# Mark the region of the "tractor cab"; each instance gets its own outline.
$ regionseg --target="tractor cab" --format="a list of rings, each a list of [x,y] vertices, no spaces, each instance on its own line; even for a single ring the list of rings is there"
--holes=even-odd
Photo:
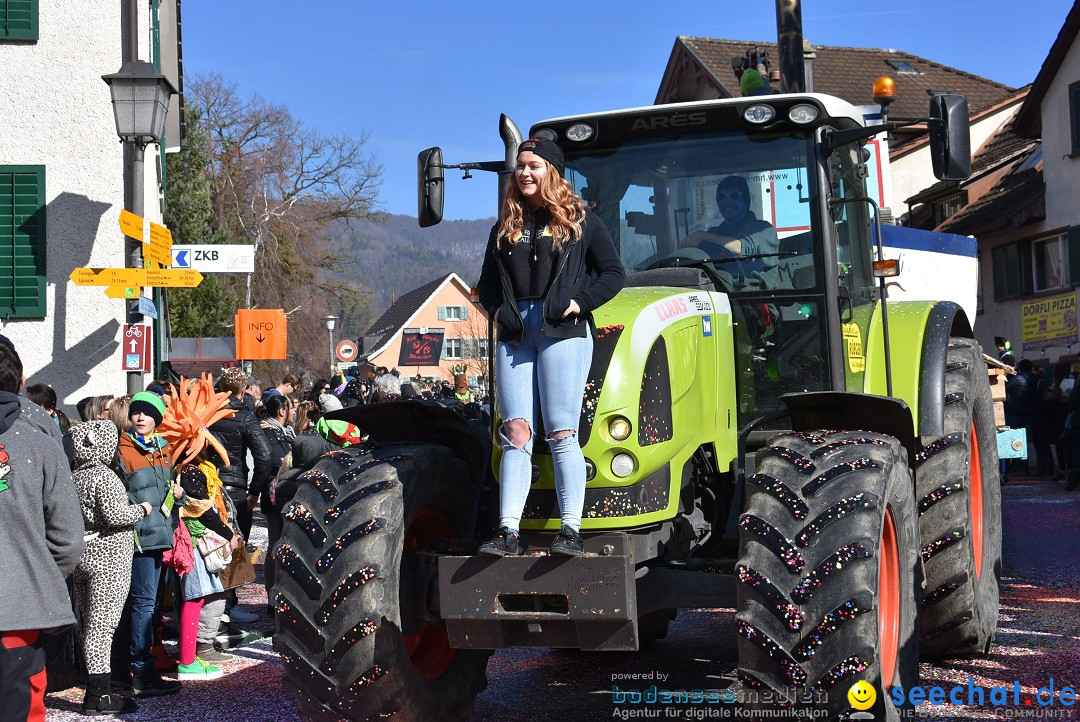
[[[701,290],[701,284],[729,296],[735,321],[739,425],[779,406],[778,398],[785,393],[839,389],[862,390],[860,367],[847,356],[844,335],[854,334],[848,324],[866,325],[873,297],[870,250],[872,216],[865,202],[829,204],[829,200],[862,197],[866,170],[860,148],[848,145],[825,159],[819,145],[823,125],[854,127],[854,108],[833,120],[825,109],[838,101],[805,95],[770,97],[770,105],[739,100],[676,112],[659,109],[541,123],[532,132],[564,138],[567,178],[604,221],[616,241],[631,286],[677,285]],[[577,143],[565,139],[590,135]]]

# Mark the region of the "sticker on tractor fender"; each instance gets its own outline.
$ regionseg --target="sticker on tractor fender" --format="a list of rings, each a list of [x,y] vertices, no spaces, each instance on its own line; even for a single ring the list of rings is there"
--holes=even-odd
[[[845,342],[849,371],[852,373],[861,373],[865,371],[865,360],[861,332],[857,324],[853,323],[846,323],[842,325],[842,336]]]
[[[702,318],[702,333],[703,337],[708,337],[712,336],[712,327],[711,316],[705,314]]]

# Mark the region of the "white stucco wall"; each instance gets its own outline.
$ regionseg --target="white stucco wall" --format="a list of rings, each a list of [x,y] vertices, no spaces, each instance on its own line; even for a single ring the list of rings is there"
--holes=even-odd
[[[1070,157],[1072,149],[1068,85],[1080,81],[1080,42],[1074,42],[1063,62],[1041,104],[1041,115],[1044,173],[1046,189],[1046,224],[1048,228],[1070,227],[1080,224],[1080,157]]]
[[[928,143],[919,148],[891,161],[893,197],[893,215],[898,218],[908,212],[907,199],[928,188],[938,182],[933,173],[929,144]],[[970,133],[971,152],[973,154],[1006,122],[1018,111],[1021,102],[1016,103],[990,114],[971,124]]]
[[[67,277],[77,266],[114,267],[124,266],[124,240],[117,221],[124,202],[123,148],[116,134],[108,87],[100,76],[118,71],[123,59],[121,2],[39,0],[39,39],[35,42],[0,42],[0,165],[45,165],[47,208],[47,317],[43,320],[11,320],[2,329],[20,351],[28,383],[50,383],[56,390],[61,404],[74,414],[74,403],[86,395],[125,393],[126,387],[118,342],[124,318],[124,301],[106,298],[101,287],[75,287]],[[156,171],[157,153],[152,145],[146,152],[146,209],[152,221],[160,222]],[[150,60],[149,3],[140,3],[140,58]]]
[[[1080,346],[1051,348],[1046,350],[1022,351],[1022,306],[1040,299],[1035,297],[999,302],[993,302],[992,249],[999,245],[1021,239],[1032,239],[1058,233],[1080,223],[1080,158],[1071,158],[1072,149],[1068,85],[1080,80],[1080,43],[1073,43],[1040,106],[1042,131],[1043,175],[1046,190],[1045,201],[1046,219],[1005,235],[984,239],[980,243],[982,282],[986,312],[980,316],[976,326],[976,337],[985,347],[993,348],[993,336],[1003,336],[1012,340],[1020,357],[1026,357],[1038,363],[1074,357],[1080,350]],[[1047,294],[1051,297],[1078,293],[1075,287]]]

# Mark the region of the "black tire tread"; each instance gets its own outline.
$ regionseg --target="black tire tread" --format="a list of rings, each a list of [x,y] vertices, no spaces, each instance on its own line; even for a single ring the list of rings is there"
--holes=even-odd
[[[995,433],[991,395],[980,346],[971,339],[951,338],[948,346],[945,382],[946,403],[943,435],[925,439],[916,466],[916,487],[925,577],[925,595],[921,617],[922,655],[928,659],[973,656],[988,652],[997,626],[1001,557],[1000,504]],[[974,420],[981,458],[984,519],[983,567],[979,576],[975,574],[970,505],[971,420]]]
[[[739,560],[736,567],[739,650],[738,676],[745,686],[780,694],[795,687],[807,695],[851,684],[859,678],[878,683],[876,591],[878,580],[877,546],[886,502],[892,508],[901,544],[900,552],[910,598],[901,606],[908,636],[916,644],[919,566],[913,485],[905,449],[893,438],[867,432],[818,431],[782,434],[758,455],[757,477],[776,481],[748,484],[740,535]],[[907,687],[917,681],[917,648],[903,644],[898,661],[897,679]],[[837,719],[850,710],[843,694],[828,694],[828,719]],[[772,493],[782,483],[808,510],[801,520],[792,511],[801,506],[788,497]],[[895,707],[882,701],[874,710],[879,719],[894,719]],[[749,704],[749,714],[769,706]]]
[[[283,660],[283,682],[297,703],[301,717],[308,720],[376,720],[392,715],[401,720],[460,720],[470,715],[475,696],[486,687],[485,669],[488,652],[458,651],[448,670],[437,680],[425,680],[411,664],[402,640],[400,588],[403,538],[409,519],[421,508],[434,505],[456,523],[470,519],[469,494],[462,493],[468,476],[463,463],[445,448],[432,445],[391,444],[350,448],[328,454],[302,476],[295,498],[285,507],[281,540],[272,552],[280,567],[270,598],[277,612],[274,643]]]

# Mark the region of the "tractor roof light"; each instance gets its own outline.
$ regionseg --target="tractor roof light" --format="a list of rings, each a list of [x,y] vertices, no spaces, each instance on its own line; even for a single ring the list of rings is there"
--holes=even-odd
[[[788,119],[794,123],[800,125],[806,125],[814,122],[819,117],[819,111],[815,106],[806,104],[800,104],[792,107],[788,112]]]
[[[897,99],[895,82],[893,78],[889,76],[880,76],[873,82],[873,100],[878,103],[886,106]]]
[[[746,108],[743,112],[743,118],[750,123],[761,125],[772,121],[775,116],[775,111],[772,106],[763,104],[755,104]]]
[[[566,130],[566,137],[570,140],[576,142],[583,142],[591,138],[594,134],[594,128],[588,124],[584,123],[575,123]]]

